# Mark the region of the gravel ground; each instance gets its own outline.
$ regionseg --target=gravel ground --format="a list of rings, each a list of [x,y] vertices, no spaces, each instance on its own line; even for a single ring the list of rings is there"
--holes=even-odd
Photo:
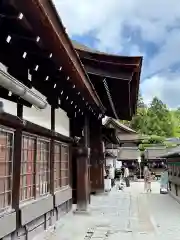
[[[97,196],[92,196],[91,206],[89,208],[89,214],[85,215],[81,215],[70,213],[68,214],[52,228],[37,237],[36,239],[41,240],[87,240],[91,239],[98,240],[117,240],[121,239],[126,240],[140,240],[146,238],[146,240],[175,240],[180,239],[180,205],[172,198],[168,195],[159,195],[159,182],[152,182],[152,193],[143,193],[143,182],[135,182],[137,183],[132,183],[130,188],[125,188],[124,191],[118,191],[115,187],[110,193]]]

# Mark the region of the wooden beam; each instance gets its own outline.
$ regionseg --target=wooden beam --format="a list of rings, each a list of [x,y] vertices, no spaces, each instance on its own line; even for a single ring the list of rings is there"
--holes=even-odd
[[[88,204],[90,200],[89,197],[89,180],[88,163],[89,155],[88,157],[89,138],[89,123],[88,118],[86,115],[84,118],[84,143],[82,149],[80,147],[78,151],[84,151],[84,153],[79,155],[77,158],[77,211],[82,212],[87,211],[88,209]]]
[[[87,212],[90,199],[89,192],[89,181],[88,168],[89,164],[88,160],[89,132],[89,125],[88,118],[83,116],[80,118],[71,118],[70,122],[70,126],[71,136],[73,137],[77,136],[82,137],[80,141],[74,145],[72,156],[72,165],[73,193],[73,202],[77,204],[77,207],[76,212]],[[83,131],[84,135],[83,137],[80,133],[84,127]]]
[[[89,152],[90,150],[90,136],[89,121],[89,117],[87,114],[85,117],[85,123],[84,134],[85,146],[88,150]],[[91,196],[90,198],[91,193],[90,188],[91,190],[90,175],[90,156],[91,155],[87,156],[87,160],[88,176],[88,187],[87,185],[88,189],[88,193],[89,203],[91,202]]]
[[[50,192],[53,196],[54,192],[54,138],[51,138],[50,145]],[[55,109],[52,105],[51,108],[51,129],[53,135],[55,132]]]
[[[106,53],[100,52],[99,53],[97,52],[90,51],[77,49],[78,52],[80,56],[80,58],[85,58],[91,60],[97,61],[106,62],[110,64],[125,66],[130,66],[134,67],[135,66],[139,66],[140,62],[142,61],[142,57],[136,57],[130,56],[132,57],[127,56],[111,55]]]
[[[131,81],[132,77],[132,72],[128,73],[130,74],[115,71],[113,70],[109,70],[105,68],[103,68],[103,69],[99,67],[99,69],[97,66],[95,67],[89,65],[85,65],[85,68],[88,74],[93,75],[99,76],[103,78],[113,78],[123,81]]]
[[[91,192],[94,193],[104,192],[104,164],[103,160],[102,143],[102,142],[101,121],[93,118],[91,119],[90,120],[90,136],[91,156],[91,167],[90,171],[91,185]]]
[[[88,186],[88,165],[87,156],[81,157],[83,156],[79,156],[78,158],[77,156],[77,208],[76,210],[80,212],[84,212],[88,210],[89,195]]]
[[[19,198],[20,182],[21,166],[21,162],[22,136],[22,128],[20,125],[18,128],[17,126],[14,136],[14,145],[13,164],[13,169],[12,194],[12,208],[15,209],[16,213],[17,223],[17,228],[20,224],[20,220],[19,207]],[[22,119],[23,115],[23,106],[19,104],[17,104],[17,114],[18,118]]]

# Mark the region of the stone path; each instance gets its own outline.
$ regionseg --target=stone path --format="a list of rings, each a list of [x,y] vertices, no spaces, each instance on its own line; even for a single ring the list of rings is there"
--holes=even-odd
[[[153,190],[151,194],[143,194],[143,183],[132,183],[130,188],[128,188],[123,191],[117,191],[115,188],[111,193],[98,196],[92,196],[92,202],[89,210],[90,214],[88,215],[74,215],[71,213],[68,214],[52,228],[37,237],[38,240],[95,240],[117,240],[121,239],[126,240],[133,240],[131,239],[140,240],[146,238],[146,240],[175,240],[180,239],[180,205],[168,195],[159,195],[159,183],[153,183]]]

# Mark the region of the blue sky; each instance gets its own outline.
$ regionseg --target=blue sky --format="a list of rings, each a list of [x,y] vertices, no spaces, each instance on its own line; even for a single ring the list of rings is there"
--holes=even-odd
[[[173,108],[180,106],[180,4],[179,0],[127,0],[125,1],[117,0],[53,0],[70,37],[90,47],[103,51],[119,55],[142,55],[144,58],[140,89],[146,103],[150,102],[154,96],[158,97],[170,107]]]

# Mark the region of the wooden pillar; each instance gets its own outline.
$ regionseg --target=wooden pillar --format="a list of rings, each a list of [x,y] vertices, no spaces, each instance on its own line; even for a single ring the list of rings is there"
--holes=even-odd
[[[74,141],[71,147],[71,159],[72,169],[71,167],[72,171],[71,173],[72,185],[72,194],[73,204],[77,204],[77,168],[76,153],[76,149],[78,144]],[[70,120],[70,137],[74,138],[76,138],[74,137],[79,135],[76,135],[76,131],[74,131],[78,128],[75,128],[76,123],[75,118],[74,116],[69,116]]]
[[[87,212],[88,208],[89,198],[89,186],[88,165],[88,157],[89,149],[88,151],[89,143],[89,123],[87,115],[86,117],[83,116],[79,117],[72,117],[70,121],[70,127],[71,137],[79,137],[81,138],[79,142],[74,145],[72,153],[72,168],[73,172],[72,175],[73,184],[72,182],[73,188],[73,202],[76,203],[77,207],[75,213]],[[82,135],[82,129],[84,134]]]
[[[84,133],[85,147],[87,148],[88,152],[87,160],[88,176],[88,195],[89,203],[90,205],[91,199],[91,187],[90,172],[90,135],[89,120],[89,116],[86,115],[85,118],[85,124]]]
[[[89,182],[88,165],[88,161],[89,155],[88,157],[89,137],[89,123],[88,118],[89,117],[85,116],[84,121],[84,138],[80,147],[78,147],[77,152],[77,211],[80,212],[85,212],[88,210],[89,196]]]
[[[16,213],[17,223],[17,227],[18,227],[20,223],[19,206],[19,197],[20,183],[21,165],[21,158],[22,140],[22,127],[20,126],[18,126],[14,134],[14,143],[13,162],[13,169],[12,194],[12,208],[15,209]],[[19,104],[17,104],[17,114],[18,118],[22,119],[23,117],[23,106]]]
[[[53,194],[54,194],[54,140],[55,124],[55,109],[52,105],[51,108],[51,126],[52,136],[50,144],[50,193]]]
[[[91,121],[90,130],[90,136],[91,156],[91,166],[90,170],[91,186],[91,192],[94,193],[99,193],[104,192],[104,164],[102,144],[101,121],[93,118]]]
[[[88,185],[88,170],[87,157],[85,152],[85,156],[78,156],[77,159],[77,211],[83,212],[81,211],[87,211],[88,207],[89,198]],[[79,150],[84,151],[86,151],[86,148],[83,149],[79,148]]]

